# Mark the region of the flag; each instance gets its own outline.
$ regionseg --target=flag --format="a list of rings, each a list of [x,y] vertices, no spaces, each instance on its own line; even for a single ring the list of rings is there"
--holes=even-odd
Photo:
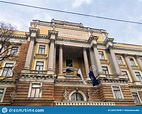
[[[75,72],[73,71],[75,70],[70,67],[67,67],[66,70],[67,73]]]
[[[77,76],[81,78],[84,84],[86,84],[85,80],[84,79],[82,74],[81,69],[78,69]]]
[[[89,74],[89,76],[92,82],[93,86],[100,84],[99,83],[96,79],[92,71],[90,71]]]

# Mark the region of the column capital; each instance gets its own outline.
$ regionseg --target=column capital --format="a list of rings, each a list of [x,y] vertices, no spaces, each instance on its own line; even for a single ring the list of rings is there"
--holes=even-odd
[[[107,38],[104,40],[104,44],[105,44],[107,48],[112,49],[113,47],[113,42],[114,38]]]
[[[49,39],[54,40],[56,39],[58,35],[58,31],[52,30],[48,30],[48,35]]]
[[[97,44],[98,37],[96,36],[91,35],[88,40],[88,43],[93,43]]]
[[[30,37],[31,37],[35,38],[39,36],[39,29],[37,28],[32,28],[30,27],[29,29],[30,33]]]

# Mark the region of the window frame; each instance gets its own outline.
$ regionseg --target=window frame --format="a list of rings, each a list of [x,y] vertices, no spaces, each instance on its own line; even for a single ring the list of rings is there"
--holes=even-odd
[[[46,54],[46,45],[40,44],[38,46],[38,54],[42,54]],[[44,46],[44,48],[41,47]],[[42,50],[43,49],[45,50]],[[44,52],[45,53],[43,53],[43,52]]]
[[[42,82],[31,82],[30,84],[28,96],[30,98],[41,98],[42,96]],[[32,90],[33,86],[31,86],[35,83],[39,83],[40,85],[39,89],[40,93],[39,93],[38,97],[35,97],[35,93],[34,92],[34,97],[31,97],[32,93]]]
[[[1,102],[3,102],[6,90],[6,88],[0,88],[1,89],[3,89],[3,93],[1,98],[0,101]]]
[[[124,76],[126,80],[126,77],[127,77],[128,81],[130,81],[130,78],[129,78],[128,71],[124,70],[121,71],[123,77]],[[125,72],[127,74],[123,75],[123,73],[122,72]],[[127,75],[127,76],[126,76]]]
[[[99,56],[100,60],[105,60],[105,58],[106,60],[105,55],[103,51],[98,51]]]
[[[138,81],[142,82],[142,75],[141,75],[140,71],[136,71],[134,72],[136,77]],[[139,73],[139,75],[136,75],[136,73]],[[140,76],[141,78],[141,79],[139,78]]]
[[[123,60],[121,56],[117,56],[117,61],[119,65],[124,65],[124,64]],[[119,60],[119,58],[120,58],[120,59]]]
[[[44,70],[45,62],[43,61],[38,60],[36,61],[35,62],[35,70],[38,71],[43,71]],[[43,63],[43,69],[41,70],[36,70],[37,66],[37,64],[38,62]]]
[[[12,77],[13,73],[13,69],[14,69],[15,62],[10,62],[8,61],[4,63],[3,68],[1,72],[1,76],[8,77]],[[6,67],[6,64],[13,64],[12,68],[11,69],[11,74],[8,76],[4,75],[6,76],[3,75],[5,69],[6,69],[5,65]],[[9,71],[10,70],[6,71],[9,72]],[[6,74],[7,74],[7,73],[6,72]]]
[[[19,47],[18,46],[14,46],[12,47],[11,47],[10,51],[10,55],[13,56],[17,56],[18,55]],[[16,48],[17,50],[16,54],[12,53],[13,48]],[[14,52],[15,52],[15,51],[14,50]]]
[[[72,95],[76,92],[80,93],[82,95],[83,99],[83,101],[87,101],[87,99],[85,95],[82,91],[78,90],[78,91],[75,90],[73,91],[69,94],[69,101],[75,102],[77,101],[72,101],[71,98]],[[79,101],[78,100],[78,102],[79,102]]]
[[[131,94],[134,100],[135,105],[136,104],[138,104],[142,103],[141,99],[138,93],[138,91],[132,91]],[[136,93],[138,97],[139,101],[139,103],[136,103],[132,93]]]
[[[136,62],[135,62],[134,58],[130,57],[129,56],[130,65],[132,66],[136,66]],[[132,60],[132,61],[131,62],[131,60]]]
[[[120,100],[118,99],[124,99],[123,93],[120,86],[114,85],[111,86],[112,90],[114,99]],[[114,87],[118,87],[119,89],[120,95],[121,93],[121,98],[116,98],[116,93],[115,95]]]
[[[106,75],[110,75],[109,69],[108,66],[102,66],[102,70],[105,74]],[[104,71],[103,68],[103,67],[106,67],[108,69]],[[107,71],[107,74],[106,72]]]

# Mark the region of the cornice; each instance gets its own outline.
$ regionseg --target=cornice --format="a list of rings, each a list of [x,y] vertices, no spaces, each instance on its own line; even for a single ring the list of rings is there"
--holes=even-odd
[[[140,48],[135,49],[137,48],[130,48],[117,46],[113,45],[113,48],[116,49],[127,50],[131,51],[135,51],[142,52],[142,49]]]

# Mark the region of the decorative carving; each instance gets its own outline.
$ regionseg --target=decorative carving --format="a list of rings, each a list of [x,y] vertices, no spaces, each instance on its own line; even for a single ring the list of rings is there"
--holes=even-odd
[[[65,86],[63,97],[64,97],[64,101],[67,101],[68,99],[68,92],[66,87]]]
[[[91,101],[92,100],[91,96],[90,89],[87,89],[87,93],[88,101]]]

